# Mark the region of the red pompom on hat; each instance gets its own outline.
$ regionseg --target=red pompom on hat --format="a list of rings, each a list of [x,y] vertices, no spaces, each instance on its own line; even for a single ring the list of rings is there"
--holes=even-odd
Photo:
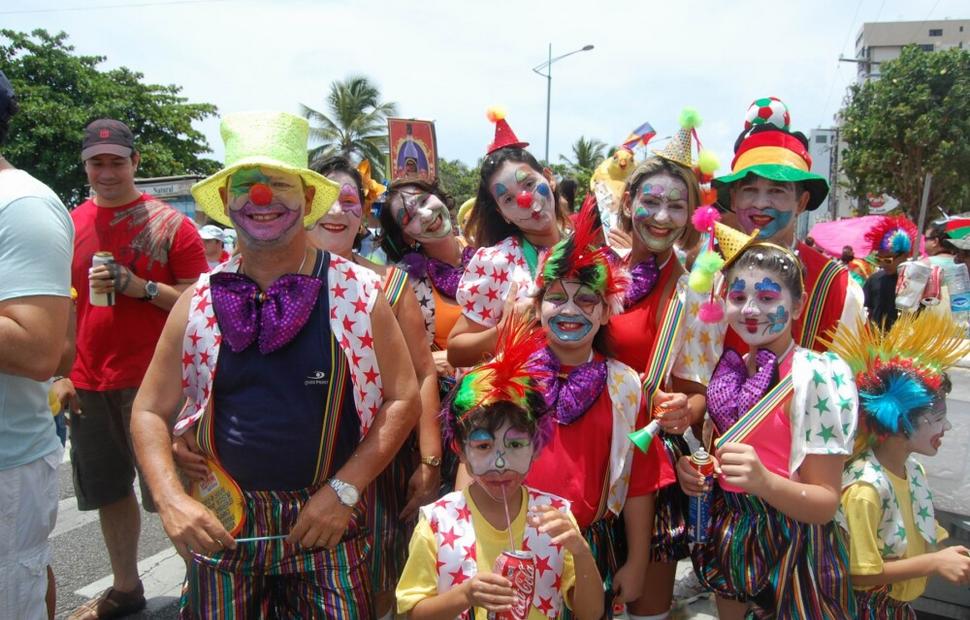
[[[495,124],[495,133],[493,142],[489,145],[486,155],[490,154],[502,148],[525,148],[530,144],[519,140],[505,119],[505,110],[498,107],[490,107],[487,112],[487,117],[491,122]]]

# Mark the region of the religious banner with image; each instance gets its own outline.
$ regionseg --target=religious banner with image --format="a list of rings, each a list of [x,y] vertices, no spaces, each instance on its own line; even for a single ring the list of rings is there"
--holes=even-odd
[[[388,118],[390,160],[389,175],[391,180],[410,178],[432,181],[437,177],[437,156],[434,123],[430,121],[409,119]]]

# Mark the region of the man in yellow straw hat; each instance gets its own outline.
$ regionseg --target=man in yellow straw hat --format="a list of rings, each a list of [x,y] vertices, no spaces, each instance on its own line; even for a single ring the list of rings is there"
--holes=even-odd
[[[258,112],[225,116],[221,128],[226,147],[226,168],[191,188],[199,207],[211,218],[238,231],[240,253],[199,280],[175,305],[136,401],[132,424],[133,439],[165,528],[180,553],[190,560],[182,604],[182,617],[299,617],[366,618],[372,615],[366,556],[373,542],[362,524],[369,484],[390,460],[415,422],[420,409],[413,369],[396,361],[408,358],[404,340],[373,272],[308,246],[305,227],[324,215],[339,194],[336,184],[307,169],[307,121],[289,114]],[[185,492],[174,469],[169,428],[182,397],[187,401],[173,429],[198,453],[179,460],[190,465],[191,495]]]

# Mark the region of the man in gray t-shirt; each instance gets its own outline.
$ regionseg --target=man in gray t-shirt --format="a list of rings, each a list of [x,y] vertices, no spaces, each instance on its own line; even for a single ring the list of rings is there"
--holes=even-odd
[[[67,209],[48,187],[12,165],[0,154],[0,506],[3,510],[0,535],[0,618],[37,619],[49,617],[45,601],[50,559],[49,536],[54,526],[59,496],[57,470],[63,455],[47,399],[47,383],[59,364],[68,328],[70,301],[70,272],[74,231]],[[17,106],[11,84],[0,71],[0,153]]]

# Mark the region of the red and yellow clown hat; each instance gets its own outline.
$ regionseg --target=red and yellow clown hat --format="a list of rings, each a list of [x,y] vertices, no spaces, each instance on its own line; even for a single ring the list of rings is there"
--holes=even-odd
[[[786,105],[776,97],[766,97],[755,101],[749,106],[744,129],[736,142],[731,174],[713,179],[721,205],[727,207],[730,203],[728,190],[731,184],[753,174],[772,181],[802,183],[810,194],[807,210],[814,210],[823,202],[829,191],[828,182],[824,177],[811,172],[812,161],[808,151],[808,141],[802,133],[790,131],[790,116]]]
[[[523,149],[527,147],[530,143],[519,140],[505,119],[506,114],[505,110],[497,106],[493,106],[487,110],[487,117],[495,126],[494,140],[489,146],[486,153],[488,155],[502,148],[516,148]]]

